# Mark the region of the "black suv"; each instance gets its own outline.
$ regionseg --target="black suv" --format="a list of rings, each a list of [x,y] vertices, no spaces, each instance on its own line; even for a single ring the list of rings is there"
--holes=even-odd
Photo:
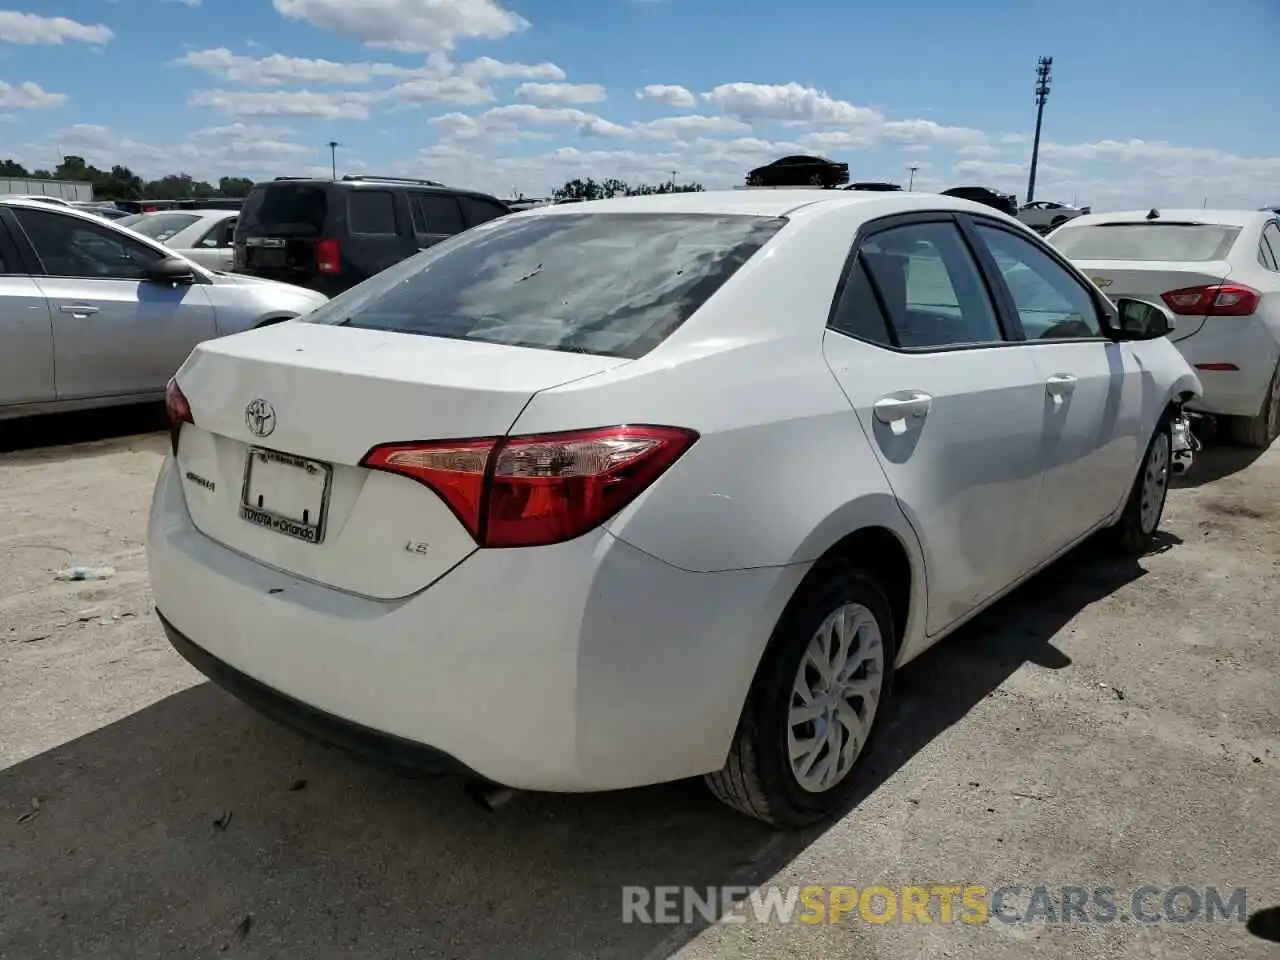
[[[470,227],[511,213],[510,207],[489,195],[451,188],[432,180],[345,176],[339,180],[280,178],[255,185],[241,208],[233,243],[233,271],[309,287],[332,297],[408,257]]]

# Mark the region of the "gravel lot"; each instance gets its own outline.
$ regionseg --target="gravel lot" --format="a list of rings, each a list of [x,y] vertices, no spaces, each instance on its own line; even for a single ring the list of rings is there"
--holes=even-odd
[[[12,452],[0,454],[0,956],[17,958],[290,957],[607,958],[1025,956],[1032,943],[1044,957],[1240,958],[1274,956],[1277,949],[1236,923],[1036,925],[762,924],[651,926],[620,923],[622,885],[982,883],[1249,887],[1248,911],[1280,905],[1280,451],[1259,457],[1223,448],[1201,455],[1191,480],[1171,495],[1163,548],[1140,562],[1117,562],[1089,546],[1067,558],[903,672],[895,711],[864,800],[825,832],[779,836],[721,809],[693,783],[590,797],[520,796],[493,814],[479,809],[456,782],[404,780],[302,741],[250,712],[200,678],[168,648],[150,608],[143,552],[145,510],[165,441],[148,411],[0,428]],[[53,573],[72,564],[112,565],[116,576],[102,582],[58,583]]]

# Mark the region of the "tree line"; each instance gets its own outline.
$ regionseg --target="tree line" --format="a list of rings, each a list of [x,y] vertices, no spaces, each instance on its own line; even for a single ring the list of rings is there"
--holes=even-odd
[[[78,156],[67,156],[53,169],[29,169],[12,159],[0,160],[0,178],[89,182],[93,185],[95,198],[104,201],[152,199],[173,200],[204,198],[242,198],[248,195],[255,181],[242,177],[221,177],[216,185],[183,173],[172,174],[153,180],[145,180],[125,166],[115,165],[108,169],[99,169]],[[552,192],[555,200],[592,200],[616,197],[675,193],[700,192],[705,188],[699,183],[676,183],[674,179],[661,184],[631,184],[616,178],[575,178]]]
[[[0,178],[44,179],[88,182],[93,185],[95,198],[102,200],[130,200],[149,199],[170,200],[221,197],[240,198],[247,196],[255,181],[241,177],[221,177],[216,185],[182,173],[168,175],[155,180],[145,180],[125,166],[115,165],[108,170],[99,169],[77,156],[67,156],[53,170],[41,169],[31,170],[11,159],[0,161]]]
[[[553,191],[552,198],[559,201],[570,200],[594,200],[625,196],[639,196],[659,194],[700,192],[705,189],[702,184],[694,182],[678,184],[671,180],[657,185],[643,184],[631,185],[619,179],[611,178],[598,181],[592,178],[577,178],[567,182],[561,187]]]

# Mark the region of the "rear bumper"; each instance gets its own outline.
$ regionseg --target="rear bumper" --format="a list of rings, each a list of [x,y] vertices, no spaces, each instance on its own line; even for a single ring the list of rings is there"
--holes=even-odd
[[[477,551],[430,588],[404,600],[380,601],[362,598],[290,576],[221,546],[194,529],[170,457],[158,477],[148,531],[148,558],[153,594],[175,646],[209,677],[269,715],[364,753],[393,753],[406,766],[465,770],[491,782],[524,789],[575,791],[617,789],[699,775],[723,765],[752,676],[768,635],[808,565],[707,574],[686,572],[661,562],[600,530],[568,543],[537,549]]]
[[[1280,358],[1280,341],[1261,318],[1209,318],[1197,332],[1174,343],[1199,377],[1203,388],[1203,396],[1187,404],[1188,409],[1223,416],[1253,417],[1259,413],[1265,394]],[[1233,363],[1238,369],[1230,371],[1206,370],[1197,365]]]
[[[477,775],[455,758],[425,745],[376,731],[319,710],[268,687],[217,658],[186,637],[158,612],[159,619],[171,644],[182,657],[213,682],[265,716],[305,736],[361,756],[369,757],[390,766],[418,772],[447,773],[471,776]]]

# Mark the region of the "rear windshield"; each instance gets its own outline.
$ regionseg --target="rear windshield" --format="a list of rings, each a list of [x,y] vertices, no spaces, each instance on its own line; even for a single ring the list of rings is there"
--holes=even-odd
[[[134,231],[157,241],[163,243],[179,232],[198,221],[200,217],[195,215],[176,213],[156,213],[141,216],[137,221],[127,225]]]
[[[322,232],[327,210],[327,191],[324,185],[285,182],[258,186],[250,192],[241,210],[236,235],[275,236],[315,236]]]
[[[1237,226],[1223,225],[1121,223],[1071,226],[1061,228],[1051,236],[1051,242],[1063,255],[1076,260],[1199,262],[1223,260],[1243,228]]]
[[[627,358],[639,357],[660,343],[690,316],[786,223],[785,218],[696,214],[573,214],[491,220],[405,261],[340,296],[306,318],[311,322]]]

